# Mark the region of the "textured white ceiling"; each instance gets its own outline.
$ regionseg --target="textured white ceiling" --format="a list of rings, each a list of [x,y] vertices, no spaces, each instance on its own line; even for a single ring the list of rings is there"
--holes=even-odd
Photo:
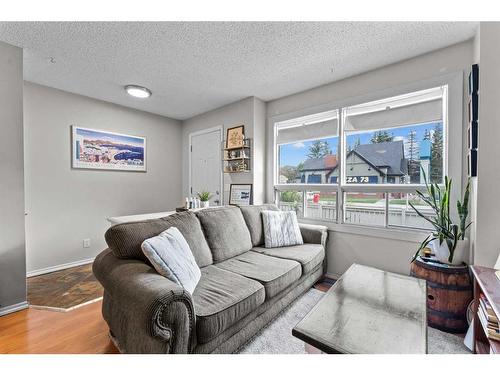
[[[249,96],[256,96],[267,101],[360,73],[472,38],[477,27],[477,23],[467,22],[445,23],[441,22],[401,23],[379,22],[248,22],[163,22],[159,23],[115,22],[79,23],[30,22],[14,23],[0,22],[0,40],[25,48],[25,80],[178,119],[184,119]],[[142,100],[129,97],[122,88],[127,84],[137,84],[147,86],[154,93],[150,99]]]

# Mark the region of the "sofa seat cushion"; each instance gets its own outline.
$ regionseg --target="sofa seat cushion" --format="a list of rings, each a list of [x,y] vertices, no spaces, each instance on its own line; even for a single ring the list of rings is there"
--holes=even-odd
[[[252,244],[250,234],[242,214],[239,208],[234,206],[223,206],[204,209],[196,212],[196,214],[202,225],[209,246],[212,252],[214,264],[220,262],[248,251],[252,248]]]
[[[253,311],[265,301],[265,294],[264,287],[259,283],[239,275],[214,266],[208,266],[201,269],[201,278],[197,286],[192,295],[196,317],[197,339],[198,343],[205,343],[211,340]]]
[[[253,251],[250,251],[238,256],[217,264],[216,267],[224,269],[238,274],[257,281],[264,285],[267,300],[276,295],[301,277],[302,273],[301,267],[299,263],[295,261],[286,259],[282,259],[261,254]]]
[[[325,251],[323,246],[318,244],[305,244],[278,248],[270,248],[256,247],[251,250],[259,253],[283,259],[290,259],[299,262],[302,266],[302,273],[307,274],[321,264],[325,256]]]
[[[240,208],[251,235],[252,244],[254,247],[264,245],[264,232],[262,215],[262,211],[267,210],[272,210],[277,211],[279,210],[276,205],[272,204],[265,204],[263,205],[259,205],[241,206]]]

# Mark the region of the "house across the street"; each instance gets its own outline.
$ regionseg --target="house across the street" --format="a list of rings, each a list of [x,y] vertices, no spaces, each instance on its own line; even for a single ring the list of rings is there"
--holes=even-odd
[[[346,158],[346,183],[405,183],[408,176],[407,160],[404,156],[404,145],[403,141],[393,141],[389,142],[376,143],[359,145],[349,152]],[[335,155],[326,155],[325,157],[309,159],[304,162],[304,166],[299,175],[297,182],[304,183],[337,183],[338,178],[337,159]]]

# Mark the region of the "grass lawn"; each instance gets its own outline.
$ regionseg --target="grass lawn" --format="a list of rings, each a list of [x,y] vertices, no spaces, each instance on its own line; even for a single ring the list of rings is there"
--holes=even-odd
[[[402,205],[407,203],[406,199],[390,199],[390,204],[397,204]],[[419,200],[410,200],[407,202],[411,203],[416,206],[426,206],[426,205],[423,201]]]
[[[379,201],[381,199],[377,198],[347,198],[347,202],[350,203],[375,203]]]

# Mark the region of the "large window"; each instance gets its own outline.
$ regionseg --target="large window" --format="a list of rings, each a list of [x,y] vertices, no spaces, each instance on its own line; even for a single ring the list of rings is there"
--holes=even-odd
[[[429,228],[429,224],[412,210],[411,203],[425,212],[426,208],[415,192],[424,188],[425,175],[430,182],[442,183],[447,168],[447,115],[447,85],[374,101],[350,106],[275,123],[275,143],[276,163],[274,181],[277,201],[282,209],[294,209],[302,218],[334,222],[381,227],[398,227]]]
[[[331,183],[332,172],[337,165],[338,131],[338,111],[334,110],[291,120],[276,125],[276,141],[278,157],[278,183],[283,184],[320,184]]]

